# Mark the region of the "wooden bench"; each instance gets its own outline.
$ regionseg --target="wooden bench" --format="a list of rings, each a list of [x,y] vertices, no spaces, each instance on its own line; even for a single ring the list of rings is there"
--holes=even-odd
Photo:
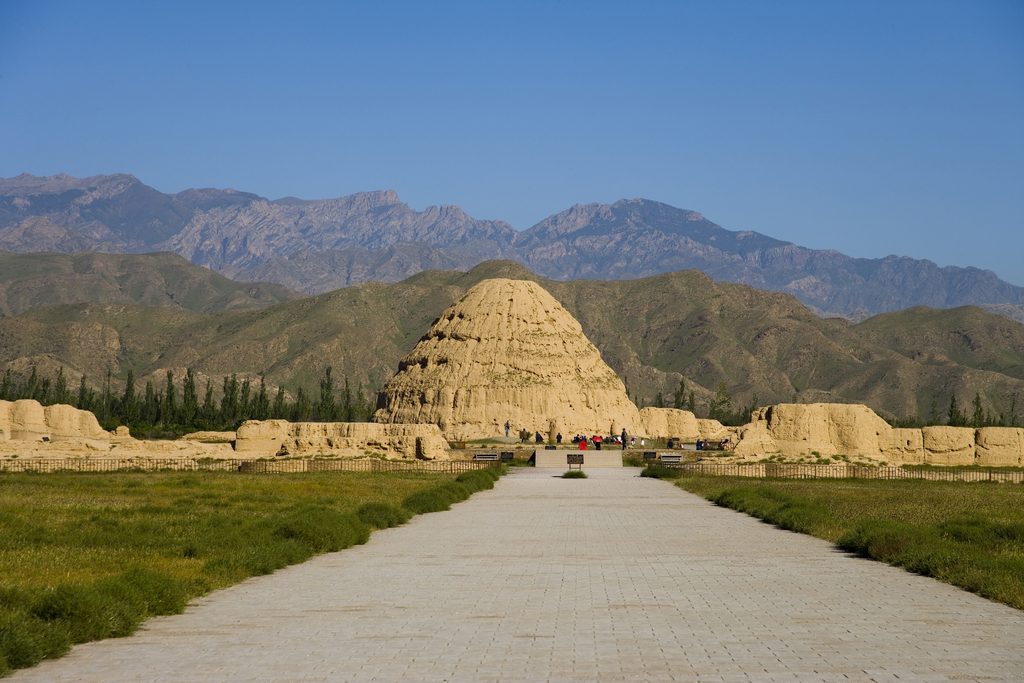
[[[474,460],[481,461],[498,461],[499,457],[498,453],[476,453],[474,456]]]

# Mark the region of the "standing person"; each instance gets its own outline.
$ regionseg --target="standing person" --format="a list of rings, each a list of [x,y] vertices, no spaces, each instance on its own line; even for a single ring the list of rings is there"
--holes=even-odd
[[[626,450],[627,444],[627,433],[625,429],[623,429],[621,435],[622,450]]]
[[[562,437],[563,438],[560,432],[558,432],[556,438],[556,443],[560,445],[562,441]]]
[[[536,430],[535,435],[535,440],[538,444],[542,443],[543,439],[543,438],[540,432]]]
[[[504,425],[505,432],[506,438],[509,436],[510,428],[510,422],[506,421]]]
[[[526,428],[522,428],[520,431],[520,439],[522,443],[526,443],[527,442],[529,437],[528,432],[524,429]]]

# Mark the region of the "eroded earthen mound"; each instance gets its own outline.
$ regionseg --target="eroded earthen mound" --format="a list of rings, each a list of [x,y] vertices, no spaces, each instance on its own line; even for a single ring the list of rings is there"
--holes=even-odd
[[[401,361],[398,374],[381,389],[374,421],[385,423],[436,423],[448,439],[468,439],[504,435],[504,423],[509,421],[512,435],[524,428],[531,434],[538,431],[546,436],[553,427],[567,437],[576,433],[641,432],[642,426],[638,410],[628,398],[623,383],[584,334],[580,324],[545,290],[532,281],[494,279],[481,282],[445,311],[411,352]]]
[[[48,406],[44,408],[37,400],[22,399],[14,402],[0,401],[0,441],[13,440],[39,441],[45,437],[49,440],[56,441],[72,439],[109,440],[109,434],[101,428],[93,413],[62,404]]]

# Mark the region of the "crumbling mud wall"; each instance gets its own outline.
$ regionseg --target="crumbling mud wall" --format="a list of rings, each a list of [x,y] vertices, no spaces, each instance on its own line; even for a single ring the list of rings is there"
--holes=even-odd
[[[235,451],[240,454],[258,456],[311,456],[320,454],[347,457],[358,457],[376,453],[391,459],[443,460],[448,458],[448,444],[437,425],[429,424],[322,423],[293,423],[282,420],[246,421],[236,430]]]

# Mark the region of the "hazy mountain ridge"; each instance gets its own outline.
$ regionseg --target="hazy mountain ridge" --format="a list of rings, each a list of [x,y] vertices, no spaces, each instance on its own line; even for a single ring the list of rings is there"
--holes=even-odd
[[[0,317],[15,316],[35,308],[84,302],[138,304],[151,307],[176,308],[200,312],[217,312],[236,309],[260,308],[307,296],[277,284],[236,282],[169,252],[140,255],[113,255],[91,252],[70,254],[52,253],[17,254],[0,251]]]
[[[456,206],[429,207],[421,212],[410,209],[393,190],[360,193],[336,199],[303,200],[292,197],[273,200],[233,190],[191,189],[171,195],[160,193],[127,174],[78,179],[63,175],[41,178],[26,174],[0,181],[0,249],[31,252],[43,248],[66,252],[82,250],[137,253],[167,249],[242,281],[272,281],[313,294],[364,281],[395,282],[423,268],[467,268],[491,258],[510,258],[551,279],[629,279],[694,268],[716,279],[795,295],[818,315],[862,320],[872,315],[920,305],[943,308],[980,304],[1019,319],[1024,306],[1024,289],[1001,280],[989,270],[938,266],[930,261],[894,256],[876,259],[851,258],[834,250],[810,250],[752,231],[733,232],[706,220],[701,214],[642,199],[574,206],[518,233],[504,221],[475,220]]]
[[[271,385],[312,390],[327,364],[337,373],[379,389],[439,313],[479,281],[495,277],[536,280],[578,320],[607,363],[649,404],[658,391],[670,397],[683,376],[696,394],[699,412],[721,381],[726,383],[738,408],[757,394],[760,405],[797,400],[865,403],[885,415],[928,416],[933,399],[943,414],[954,391],[963,406],[978,392],[993,414],[1008,413],[1013,395],[1024,398],[1024,325],[971,306],[942,311],[922,307],[878,316],[860,324],[818,318],[791,295],[718,282],[693,269],[633,280],[560,282],[541,278],[512,261],[491,261],[467,271],[425,271],[397,284],[367,283],[261,309],[206,313],[121,303],[82,303],[33,309],[16,317],[0,319],[0,367],[27,374],[33,366],[50,377],[63,365],[73,378],[84,371],[97,382],[108,367],[122,380],[129,368],[139,377],[159,378],[168,368],[180,376],[188,366],[217,382],[224,374],[263,375]]]

